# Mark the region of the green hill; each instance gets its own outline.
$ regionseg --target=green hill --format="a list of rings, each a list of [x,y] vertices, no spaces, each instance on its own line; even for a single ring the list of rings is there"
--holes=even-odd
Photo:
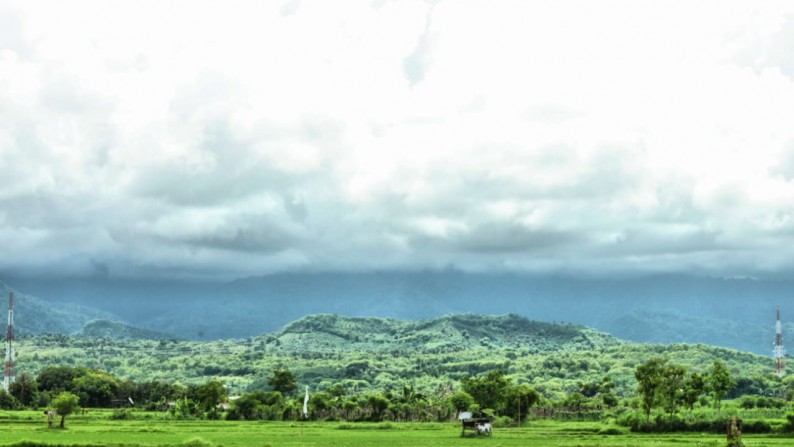
[[[152,340],[173,339],[178,338],[171,334],[139,328],[117,321],[111,320],[100,319],[87,322],[80,332],[77,335],[88,337],[101,338],[111,338],[135,340]]]
[[[381,318],[362,317],[354,318],[325,314],[307,316],[291,323],[278,333],[264,336],[265,341],[275,344],[276,349],[285,352],[336,352],[357,351],[380,352],[403,351],[438,352],[457,351],[479,347],[524,348],[534,353],[557,351],[599,349],[624,343],[611,335],[581,326],[569,324],[555,324],[531,320],[518,315],[489,316],[469,314],[453,315],[415,322]]]
[[[377,318],[346,318],[333,315],[311,315],[289,324],[281,331],[252,338],[201,342],[147,337],[107,338],[108,330],[126,328],[101,322],[90,324],[84,335],[74,336],[51,334],[19,338],[17,345],[17,372],[37,373],[47,366],[83,366],[107,371],[120,378],[139,382],[158,381],[200,384],[214,378],[220,380],[234,392],[268,388],[268,378],[276,368],[294,371],[299,383],[320,390],[338,384],[360,393],[376,390],[398,390],[408,383],[425,393],[436,393],[455,388],[458,380],[496,369],[502,370],[516,382],[530,384],[548,398],[559,399],[578,391],[583,384],[597,382],[607,375],[615,382],[618,395],[632,396],[636,388],[634,373],[636,366],[658,355],[698,372],[706,372],[717,358],[724,361],[737,381],[736,394],[783,395],[789,380],[775,376],[769,357],[712,346],[684,344],[666,345],[639,344],[622,341],[610,335],[576,325],[543,323],[516,316],[451,315],[436,319],[414,322]]]

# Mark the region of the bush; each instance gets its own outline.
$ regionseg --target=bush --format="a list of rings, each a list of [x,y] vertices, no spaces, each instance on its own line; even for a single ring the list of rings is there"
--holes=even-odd
[[[13,409],[17,407],[17,401],[14,397],[3,390],[0,389],[0,409],[8,410]]]
[[[129,410],[125,409],[115,409],[111,414],[109,417],[110,420],[129,420],[133,419],[133,415],[132,414]]]
[[[626,434],[624,430],[618,427],[614,426],[606,426],[599,429],[598,434],[603,435],[622,435]]]
[[[686,420],[678,415],[657,415],[648,422],[642,414],[634,412],[624,415],[618,419],[618,423],[623,426],[629,427],[631,432],[648,433],[689,432],[704,432],[718,434],[724,434],[727,422],[727,418]],[[771,425],[766,420],[745,420],[743,424],[743,433],[751,434],[758,434],[771,433],[773,430]]]
[[[787,422],[781,427],[781,431],[785,433],[790,433],[794,432],[794,413],[788,413],[787,412],[786,417]]]
[[[498,428],[502,428],[509,427],[515,425],[515,420],[507,416],[501,416],[494,418],[492,423],[493,427]]]

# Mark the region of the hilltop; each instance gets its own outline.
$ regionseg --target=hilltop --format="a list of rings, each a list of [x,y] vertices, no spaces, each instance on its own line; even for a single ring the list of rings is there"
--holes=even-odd
[[[110,338],[136,340],[166,340],[178,338],[171,334],[136,327],[114,320],[98,319],[87,322],[81,330],[75,335],[97,338]]]
[[[328,314],[307,316],[287,325],[284,329],[274,334],[264,336],[265,340],[277,350],[285,352],[329,352],[362,351],[374,352],[409,351],[433,352],[456,351],[478,347],[513,348],[522,348],[534,353],[541,352],[600,349],[625,343],[610,335],[580,325],[566,324],[555,324],[531,320],[515,314],[492,316],[469,314],[450,315],[416,322],[384,318],[360,317],[345,317]]]

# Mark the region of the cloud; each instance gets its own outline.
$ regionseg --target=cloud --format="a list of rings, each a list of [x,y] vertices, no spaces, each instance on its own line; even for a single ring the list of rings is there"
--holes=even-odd
[[[231,278],[297,269],[344,270],[447,268],[555,272],[598,275],[687,272],[721,276],[784,275],[794,256],[790,247],[794,224],[793,114],[794,92],[787,53],[792,44],[792,6],[736,3],[716,11],[705,4],[632,2],[534,4],[525,2],[376,2],[372,4],[297,1],[274,4],[243,2],[237,7],[191,2],[110,6],[102,2],[5,5],[0,21],[0,239],[5,253],[0,270],[44,274]]]
[[[412,52],[403,60],[403,67],[406,78],[413,86],[423,80],[426,72],[430,63],[430,55],[432,16],[435,4],[431,4],[427,15],[424,29],[418,40],[416,45]]]

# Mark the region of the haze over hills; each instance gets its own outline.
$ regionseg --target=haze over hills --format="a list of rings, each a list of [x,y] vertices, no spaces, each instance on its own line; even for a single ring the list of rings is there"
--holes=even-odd
[[[15,296],[15,334],[19,336],[33,335],[44,333],[59,333],[70,334],[80,331],[88,321],[99,319],[119,320],[120,317],[109,312],[88,306],[65,302],[54,303],[18,291],[1,282],[0,283],[0,300],[4,318],[7,307],[7,298],[10,291],[14,290]]]
[[[325,313],[356,317],[371,316],[417,320],[461,313],[502,314],[515,313],[533,320],[576,323],[607,332],[623,339],[640,342],[671,343],[681,342],[704,343],[769,355],[772,346],[775,306],[780,304],[784,319],[784,339],[794,328],[786,319],[791,301],[786,297],[794,284],[790,281],[761,281],[746,279],[709,279],[678,276],[616,280],[555,278],[510,274],[469,274],[456,271],[436,272],[325,273],[279,274],[221,283],[212,282],[79,280],[15,281],[15,287],[47,300],[51,312],[76,312],[81,315],[62,318],[70,324],[31,325],[36,328],[49,327],[68,333],[77,332],[85,322],[96,318],[121,320],[133,326],[195,340],[249,337],[280,330],[288,323],[310,314]],[[17,315],[18,325],[21,329],[29,317],[19,308]],[[65,303],[75,303],[93,308],[76,308]]]

